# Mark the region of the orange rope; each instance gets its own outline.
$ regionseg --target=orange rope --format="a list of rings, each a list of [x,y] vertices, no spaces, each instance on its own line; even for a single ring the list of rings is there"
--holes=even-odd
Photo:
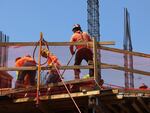
[[[68,93],[68,94],[73,102],[79,113],[81,113],[81,111],[78,106],[74,99],[71,95],[71,94],[64,81],[62,75],[61,75],[59,70],[54,63],[55,62],[52,62],[61,80],[64,86]]]
[[[59,71],[55,65],[55,67],[59,75],[59,77],[60,77],[62,82],[66,89],[68,93],[68,94],[72,100],[74,104],[79,112],[80,113],[81,113],[81,111],[78,106],[74,99],[71,95],[71,94],[64,81]]]

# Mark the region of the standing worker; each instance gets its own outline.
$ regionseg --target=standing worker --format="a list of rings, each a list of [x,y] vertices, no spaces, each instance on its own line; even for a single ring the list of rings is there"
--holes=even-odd
[[[18,71],[18,75],[16,83],[16,87],[15,85],[16,88],[23,87],[24,87],[24,84],[26,86],[31,85],[31,86],[35,85],[35,82],[36,70],[20,70],[22,71]],[[36,63],[30,55],[29,55],[22,57],[16,60],[15,65],[17,67],[25,67],[32,66],[36,66]]]
[[[58,70],[59,72],[59,68],[61,65],[57,57],[47,49],[42,49],[41,55],[49,60],[47,62],[49,66],[54,66],[54,69],[50,69],[48,73],[49,73],[48,78],[47,76],[46,84],[52,83],[56,83],[61,81],[59,74]]]
[[[74,50],[74,46],[72,44],[70,47],[70,51],[73,56],[75,54],[75,61],[74,65],[80,65],[83,59],[87,61],[86,62],[88,63],[89,66],[93,61],[93,53],[91,49],[86,45],[78,45],[76,46],[76,50]],[[87,34],[89,33],[83,32],[82,31],[82,30],[79,24],[75,24],[73,27],[72,32],[73,30],[73,34],[71,38],[70,42],[85,42],[92,41],[91,37]],[[80,79],[79,73],[80,75],[80,69],[75,69],[74,71],[75,75],[75,79]],[[94,69],[89,69],[89,73],[90,77],[93,77],[94,75]],[[77,52],[75,51],[77,50]],[[74,53],[76,52],[76,54]]]

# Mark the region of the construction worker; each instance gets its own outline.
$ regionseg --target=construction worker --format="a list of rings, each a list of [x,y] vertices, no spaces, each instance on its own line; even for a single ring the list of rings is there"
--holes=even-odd
[[[80,65],[83,59],[87,61],[86,62],[90,65],[92,62],[93,64],[93,53],[91,49],[86,45],[77,45],[75,50],[73,45],[70,46],[70,51],[73,56],[75,53],[75,62],[74,65]],[[91,37],[87,34],[89,33],[83,32],[82,31],[82,30],[79,24],[75,24],[73,27],[72,32],[73,30],[73,36],[72,34],[70,42],[85,42],[92,41]],[[75,79],[80,79],[79,73],[80,75],[80,69],[75,69],[74,71],[75,75]],[[92,77],[94,74],[94,70],[92,69],[90,69],[89,72],[90,77]],[[76,55],[75,52],[76,50],[77,50]]]
[[[47,49],[45,47],[43,50],[42,48],[41,54],[42,56],[48,59],[47,64],[50,66],[55,66],[53,68],[55,69],[50,69],[48,73],[49,73],[49,74],[46,80],[46,84],[60,82],[61,80],[59,75],[59,71],[58,73],[59,69],[60,65],[61,66],[60,62],[56,56]]]
[[[35,82],[36,70],[20,70],[22,71],[18,71],[18,78],[17,76],[16,86],[15,87],[17,88],[27,86],[31,85],[30,86],[36,85],[35,84]],[[17,67],[21,67],[32,66],[36,66],[36,63],[30,55],[29,55],[22,57],[16,60],[15,65]]]

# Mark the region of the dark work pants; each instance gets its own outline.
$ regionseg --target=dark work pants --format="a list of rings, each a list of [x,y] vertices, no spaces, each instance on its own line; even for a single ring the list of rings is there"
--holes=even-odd
[[[93,61],[93,54],[91,50],[92,49],[86,48],[82,48],[78,50],[75,56],[75,61],[74,65],[80,65],[83,59],[84,60],[88,63],[89,61]],[[94,75],[94,69],[89,69],[89,73],[90,77],[93,77]],[[79,73],[80,71],[80,69],[76,69],[74,70],[75,74],[75,75]]]
[[[58,74],[49,74],[47,80],[46,79],[46,84],[52,83],[56,83],[61,81],[61,80]]]
[[[30,85],[35,85],[35,82],[36,70],[22,70],[24,71],[19,71],[18,76],[18,78],[16,82],[16,87],[22,87],[23,85],[25,76],[28,74],[30,79],[30,81],[29,79]],[[35,63],[31,62],[27,62],[25,63],[24,63],[23,67],[30,66],[36,66]]]

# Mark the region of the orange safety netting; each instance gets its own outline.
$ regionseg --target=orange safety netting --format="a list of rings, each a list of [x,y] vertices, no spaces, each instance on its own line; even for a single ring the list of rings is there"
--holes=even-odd
[[[111,87],[115,86],[115,85],[119,87],[124,87],[124,71],[122,71],[111,69],[102,69],[101,71],[102,79],[104,79],[105,85],[109,86],[111,83]],[[18,46],[20,47],[13,46],[9,46],[8,51],[8,56],[7,67],[14,67],[15,65],[15,60],[17,57],[21,57],[27,55],[33,56],[33,52],[35,48],[34,46]],[[101,62],[104,63],[110,64],[117,65],[124,67],[124,54],[112,52],[104,50],[101,50]],[[49,50],[58,57],[62,65],[67,65],[68,62],[71,57],[70,51],[68,46],[49,46]],[[136,69],[144,71],[150,72],[150,59],[148,58],[133,56],[133,68]],[[137,88],[143,83],[144,83],[150,87],[150,77],[148,76],[137,74],[134,73],[134,77],[135,87]],[[64,80],[70,80],[74,79],[74,71],[72,70],[66,70],[64,74]],[[41,71],[41,83],[44,84],[47,76],[47,71],[45,70],[46,71]],[[16,80],[16,72],[14,71],[8,71],[9,74],[12,75],[13,78],[12,83],[13,88]],[[88,74],[88,70],[86,69],[82,69],[80,75],[81,79],[84,75]],[[38,63],[38,46],[37,48],[34,55],[35,55],[35,59]],[[69,65],[74,65],[74,56],[73,58]],[[43,63],[47,61],[46,60],[45,58],[41,58],[43,59],[41,60]],[[83,60],[82,65],[86,65],[86,62],[84,61]],[[43,65],[46,66],[46,65],[47,64]],[[63,72],[63,70],[60,71]]]

